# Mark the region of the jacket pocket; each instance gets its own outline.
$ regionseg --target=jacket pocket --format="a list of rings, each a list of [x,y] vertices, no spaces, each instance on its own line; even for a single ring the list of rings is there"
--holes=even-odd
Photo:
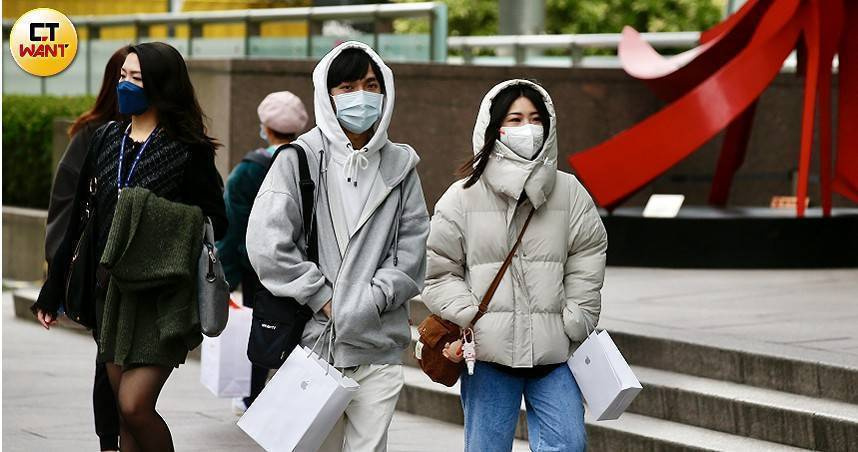
[[[340,280],[340,285],[335,290],[335,296],[333,308],[334,322],[335,329],[337,333],[338,341],[362,348],[383,347],[390,344],[385,344],[385,337],[378,308],[372,295],[372,289],[370,284],[345,284]]]

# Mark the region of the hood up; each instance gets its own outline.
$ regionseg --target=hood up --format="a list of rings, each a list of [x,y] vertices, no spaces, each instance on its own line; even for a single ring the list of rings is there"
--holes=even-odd
[[[505,194],[514,199],[518,199],[524,191],[535,208],[541,206],[547,199],[553,187],[556,176],[558,153],[556,131],[557,120],[552,100],[546,91],[539,85],[530,81],[521,79],[513,79],[501,83],[493,87],[482,100],[473,133],[473,153],[477,153],[483,148],[486,129],[490,120],[490,106],[499,92],[510,86],[525,85],[535,89],[543,98],[549,115],[550,125],[541,150],[532,161],[521,157],[497,140],[491,157],[482,177],[492,190]]]
[[[337,46],[321,59],[313,71],[314,97],[314,106],[316,123],[323,133],[326,139],[332,143],[337,151],[344,149],[351,149],[350,143],[337,119],[327,86],[328,71],[332,61],[346,49],[357,48],[365,51],[379,67],[384,81],[385,89],[381,115],[375,125],[373,135],[365,147],[359,151],[370,153],[378,151],[388,140],[387,131],[392,117],[395,99],[394,78],[391,70],[371,47],[363,43],[355,41],[348,41]]]

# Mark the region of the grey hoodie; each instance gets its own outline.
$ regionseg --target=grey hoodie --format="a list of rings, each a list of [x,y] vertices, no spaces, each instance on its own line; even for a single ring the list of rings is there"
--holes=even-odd
[[[369,364],[400,364],[402,351],[411,343],[407,301],[421,292],[424,280],[426,244],[429,228],[429,218],[416,168],[419,158],[410,146],[393,143],[386,139],[386,120],[384,125],[383,140],[376,148],[380,156],[378,179],[382,182],[379,190],[371,195],[360,221],[343,249],[339,246],[335,230],[327,178],[332,146],[336,145],[340,137],[328,135],[335,117],[330,102],[316,102],[316,116],[317,126],[295,141],[306,151],[311,174],[316,184],[316,225],[318,233],[319,265],[307,260],[302,221],[297,156],[289,151],[278,157],[264,180],[251,211],[246,240],[249,258],[263,285],[275,295],[294,298],[300,303],[308,306],[316,313],[305,329],[302,343],[311,347],[323,330],[327,318],[319,311],[331,299],[335,333],[333,362],[338,368]],[[381,65],[380,57],[368,47],[360,43],[348,42],[337,47],[318,64],[326,70],[328,63],[346,47],[360,47]],[[313,78],[316,97],[328,96],[326,83]],[[392,76],[385,75],[386,86],[392,86]],[[327,352],[323,346],[318,351],[324,356]],[[377,130],[374,140],[381,136]]]

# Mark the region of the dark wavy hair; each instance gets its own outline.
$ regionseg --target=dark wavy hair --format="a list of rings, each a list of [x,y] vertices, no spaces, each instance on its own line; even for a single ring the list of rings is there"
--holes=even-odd
[[[140,62],[144,91],[151,106],[157,110],[159,124],[170,137],[180,142],[214,151],[221,144],[208,135],[204,122],[205,116],[200,107],[183,57],[174,47],[162,42],[150,42],[131,46],[130,51],[137,54]]]
[[[495,142],[499,137],[501,125],[511,106],[518,98],[525,97],[531,101],[540,115],[546,140],[550,129],[550,117],[542,95],[531,86],[522,84],[514,84],[503,89],[495,96],[490,107],[490,119],[485,131],[483,148],[470,159],[461,165],[455,174],[459,179],[467,178],[463,188],[468,188],[472,186],[479,180],[487,165],[494,150]]]
[[[75,121],[69,129],[68,134],[70,137],[74,135],[84,127],[89,124],[101,124],[113,120],[123,119],[123,115],[119,114],[118,105],[117,87],[119,80],[119,76],[121,68],[127,56],[130,52],[130,47],[126,45],[115,51],[108,61],[105,67],[101,87],[92,109],[80,115]]]

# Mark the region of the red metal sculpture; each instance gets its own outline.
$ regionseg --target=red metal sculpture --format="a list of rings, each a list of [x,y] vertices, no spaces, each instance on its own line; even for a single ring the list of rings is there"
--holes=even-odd
[[[791,51],[798,48],[799,71],[805,78],[797,196],[797,216],[804,216],[815,115],[819,113],[821,203],[826,216],[830,216],[832,190],[858,203],[858,0],[749,0],[741,10],[701,35],[699,46],[681,54],[666,58],[659,55],[630,27],[625,28],[619,49],[619,56],[626,71],[634,77],[642,80],[660,97],[670,103],[662,110],[601,144],[571,156],[570,164],[600,206],[613,208],[701,146],[722,130],[726,131],[709,198],[711,204],[724,206],[734,175],[743,162],[758,98],[777,74]],[[831,97],[832,62],[836,53],[839,59],[839,94],[837,140],[837,160],[832,174]]]

